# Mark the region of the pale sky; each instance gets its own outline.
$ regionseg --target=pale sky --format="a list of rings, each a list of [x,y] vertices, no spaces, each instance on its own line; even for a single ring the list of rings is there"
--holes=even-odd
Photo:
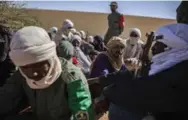
[[[126,15],[131,15],[142,16],[153,17],[162,18],[175,19],[176,17],[176,9],[180,3],[180,1],[120,1],[118,2],[119,6],[119,9],[118,7],[119,12],[120,12]],[[47,9],[56,10],[63,10],[74,11],[93,12],[106,13],[110,13],[109,4],[111,3],[108,1],[28,1],[26,6],[24,7],[29,8]]]

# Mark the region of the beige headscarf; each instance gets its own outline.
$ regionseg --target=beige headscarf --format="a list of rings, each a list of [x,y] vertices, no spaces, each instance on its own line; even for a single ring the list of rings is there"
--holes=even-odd
[[[126,47],[126,41],[123,39],[119,37],[112,37],[107,44],[107,51],[106,55],[107,55],[110,61],[110,62],[114,68],[115,69],[118,71],[119,71],[124,63],[123,58],[123,53],[121,57],[117,58],[116,58],[113,56],[111,50],[115,47],[113,46],[122,45],[125,47]]]

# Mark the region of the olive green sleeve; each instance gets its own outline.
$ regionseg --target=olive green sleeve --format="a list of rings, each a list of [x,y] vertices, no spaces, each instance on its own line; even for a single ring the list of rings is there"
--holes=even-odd
[[[94,120],[94,118],[92,106],[92,102],[90,93],[88,88],[87,85],[84,84],[82,80],[78,80],[70,82],[67,84],[68,96],[69,106],[72,112],[74,120]]]

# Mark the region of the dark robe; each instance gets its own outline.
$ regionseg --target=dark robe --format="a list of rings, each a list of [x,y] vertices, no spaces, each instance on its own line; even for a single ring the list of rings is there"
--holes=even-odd
[[[172,67],[154,75],[150,76],[141,77],[137,79],[133,79],[133,74],[130,72],[119,72],[100,77],[100,81],[102,86],[111,86],[104,90],[104,94],[107,99],[113,103],[127,110],[137,112],[152,112],[156,117],[156,118],[160,120],[174,118],[172,119],[181,120],[188,120],[188,116],[186,114],[188,110],[188,72],[187,74],[188,68],[188,61],[184,61]]]
[[[12,74],[13,73],[15,72],[15,67],[11,60],[10,59],[8,55],[9,51],[10,48],[9,48],[11,37],[12,36],[11,33],[8,28],[0,25],[0,86],[4,85],[4,84],[6,81]]]
[[[181,23],[188,24],[188,2],[186,1],[182,1],[176,11],[177,13],[177,14],[176,18],[178,23]]]

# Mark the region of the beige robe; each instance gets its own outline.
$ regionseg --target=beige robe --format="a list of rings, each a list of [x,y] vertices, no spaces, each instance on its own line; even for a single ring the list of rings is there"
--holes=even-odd
[[[66,30],[68,31],[64,30],[64,32],[61,28],[60,31],[59,29],[53,40],[53,42],[54,40],[57,46],[58,46],[64,35],[66,37],[67,39],[67,40],[71,41],[71,40],[73,36],[73,35],[70,31]]]
[[[132,45],[130,44],[130,40],[128,39],[127,41],[126,39],[126,43],[127,45],[125,49],[124,56],[123,55],[124,59],[125,60],[129,58],[133,58],[140,59],[141,56],[143,52],[143,47],[141,47],[145,44],[140,40],[136,43],[138,44]]]

